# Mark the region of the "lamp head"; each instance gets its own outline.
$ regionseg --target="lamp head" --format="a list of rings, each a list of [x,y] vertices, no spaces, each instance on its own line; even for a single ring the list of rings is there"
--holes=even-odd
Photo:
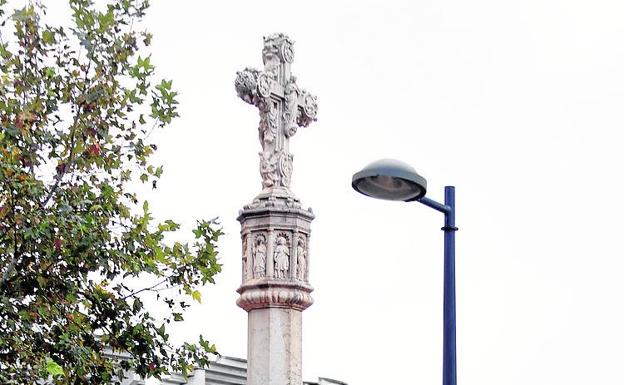
[[[352,180],[352,186],[355,190],[364,195],[379,199],[399,201],[413,201],[422,198],[426,193],[426,180],[415,171],[412,167],[405,163],[397,160],[389,159],[381,159],[370,164],[360,171],[354,174]]]

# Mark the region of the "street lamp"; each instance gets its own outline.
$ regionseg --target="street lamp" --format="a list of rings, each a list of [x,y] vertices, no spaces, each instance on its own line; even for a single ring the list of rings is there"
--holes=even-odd
[[[443,385],[456,385],[456,312],[455,289],[455,233],[458,229],[455,225],[455,195],[453,186],[446,186],[444,205],[426,197],[427,184],[425,178],[420,175],[410,166],[400,161],[388,159],[383,159],[372,163],[353,175],[352,186],[357,192],[370,197],[378,199],[409,202],[416,201],[443,213],[445,217],[444,228],[444,279],[443,324]]]

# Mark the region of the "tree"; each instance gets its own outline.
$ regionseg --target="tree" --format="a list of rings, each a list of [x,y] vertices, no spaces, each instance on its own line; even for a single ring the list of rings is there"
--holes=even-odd
[[[171,220],[156,224],[150,213],[148,203],[140,199],[135,191],[142,182],[155,188],[163,170],[149,160],[157,146],[148,143],[151,130],[166,126],[176,115],[176,94],[169,80],[156,81],[155,68],[145,50],[150,45],[151,33],[137,30],[148,6],[147,0],[117,0],[99,7],[88,0],[69,0],[73,24],[68,27],[46,25],[46,10],[43,4],[32,0],[24,8],[8,13],[6,0],[0,0],[1,35],[0,52],[2,75],[0,79],[0,378],[1,384],[33,384],[37,379],[56,384],[112,384],[121,370],[134,370],[138,375],[159,377],[172,371],[188,373],[192,365],[206,365],[216,348],[200,336],[198,343],[173,347],[167,331],[172,322],[181,321],[190,298],[200,302],[199,286],[211,282],[220,269],[215,244],[222,232],[215,221],[198,220],[192,243],[170,242],[180,226]],[[143,306],[150,299],[166,305],[167,315],[158,319]],[[129,359],[116,362],[106,356],[107,349],[126,352]]]

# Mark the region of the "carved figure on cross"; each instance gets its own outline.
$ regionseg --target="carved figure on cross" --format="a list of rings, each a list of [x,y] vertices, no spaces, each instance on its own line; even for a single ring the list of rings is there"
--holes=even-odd
[[[259,154],[260,158],[260,169],[263,191],[271,191],[277,189],[284,189],[288,194],[292,173],[292,165],[293,157],[289,150],[289,140],[297,131],[297,127],[305,127],[316,120],[318,106],[316,97],[297,86],[296,79],[291,73],[291,64],[294,58],[293,41],[284,34],[279,33],[264,37],[263,59],[264,71],[248,68],[237,73],[235,87],[239,97],[248,103],[257,107],[260,113],[259,136],[262,150]]]

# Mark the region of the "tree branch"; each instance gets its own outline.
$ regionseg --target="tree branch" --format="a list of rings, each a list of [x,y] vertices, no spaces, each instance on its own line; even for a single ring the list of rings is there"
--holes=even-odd
[[[157,287],[157,286],[161,285],[167,281],[172,276],[169,276],[149,287],[143,288],[139,290],[133,292],[121,298],[122,300],[126,300],[127,298],[132,297],[142,292],[146,291],[150,291]]]
[[[81,115],[81,111],[83,106],[85,102],[78,103],[76,114],[74,117],[74,120],[71,127],[72,127],[70,143],[70,153],[68,157],[68,161],[63,168],[60,173],[57,173],[56,179],[54,184],[51,188],[46,197],[40,205],[43,210],[57,189],[64,175],[70,172],[73,165],[74,159],[75,141],[77,125]],[[85,71],[84,81],[85,83],[85,89],[83,92],[85,93],[88,88],[87,83],[87,77],[91,67],[91,60],[89,60],[87,68]]]
[[[13,237],[14,243],[13,256],[2,276],[2,280],[0,282],[0,288],[4,288],[5,284],[8,280],[10,275],[14,271],[19,257],[18,252],[17,224],[13,219]],[[13,218],[15,218],[15,201],[12,188],[9,188],[10,198],[11,210],[13,214]]]

